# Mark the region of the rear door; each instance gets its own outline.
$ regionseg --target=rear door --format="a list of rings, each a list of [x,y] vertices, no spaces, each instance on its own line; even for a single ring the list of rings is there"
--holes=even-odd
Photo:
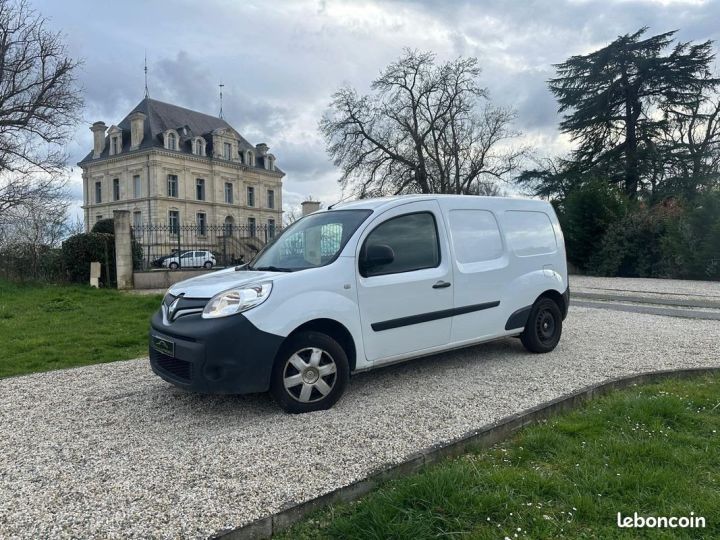
[[[357,254],[358,268],[358,295],[365,352],[369,361],[381,363],[399,356],[447,344],[449,340],[453,302],[452,272],[445,228],[437,200],[408,203],[394,208],[382,214],[371,223],[361,237]],[[370,246],[388,246],[394,255],[393,262],[367,268],[363,265]]]

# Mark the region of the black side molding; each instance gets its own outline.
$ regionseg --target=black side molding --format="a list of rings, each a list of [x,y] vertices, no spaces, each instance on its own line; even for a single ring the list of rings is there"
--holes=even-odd
[[[518,329],[524,328],[527,322],[532,306],[526,306],[514,312],[508,319],[505,326],[505,331],[509,330]]]
[[[501,301],[494,301],[485,303],[465,306],[460,307],[404,317],[370,324],[371,328],[377,332],[436,320],[483,310],[499,306]]]

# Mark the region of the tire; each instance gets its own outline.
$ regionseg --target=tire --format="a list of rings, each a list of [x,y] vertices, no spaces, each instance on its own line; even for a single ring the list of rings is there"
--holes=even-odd
[[[541,298],[533,305],[524,330],[520,336],[522,343],[527,350],[534,353],[546,353],[552,351],[557,345],[560,339],[562,331],[562,314],[558,305],[551,298]]]
[[[212,269],[213,265],[214,264],[210,261],[206,261],[203,266],[204,266],[205,269]]]
[[[275,360],[271,377],[270,394],[284,411],[295,414],[330,409],[343,393],[349,380],[349,365],[346,353],[340,345],[328,335],[313,330],[293,335],[281,348]]]
[[[169,268],[172,270],[175,270],[179,268],[179,264],[176,262],[172,262],[169,264]]]

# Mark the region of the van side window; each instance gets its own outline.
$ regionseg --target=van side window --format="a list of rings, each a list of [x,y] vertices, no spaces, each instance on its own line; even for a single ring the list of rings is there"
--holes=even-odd
[[[545,213],[533,211],[507,211],[504,218],[506,239],[510,248],[519,256],[529,256],[553,253],[557,250],[557,242],[551,221]]]
[[[388,264],[376,265],[361,272],[364,277],[406,272],[437,267],[440,263],[440,255],[437,228],[434,216],[428,212],[420,212],[394,217],[376,227],[367,237],[361,251],[361,259],[370,246],[378,245],[391,247],[395,259]]]
[[[503,246],[497,221],[491,212],[484,210],[451,210],[449,214],[450,230],[456,258],[459,263],[472,263],[492,260],[501,256],[503,252]]]

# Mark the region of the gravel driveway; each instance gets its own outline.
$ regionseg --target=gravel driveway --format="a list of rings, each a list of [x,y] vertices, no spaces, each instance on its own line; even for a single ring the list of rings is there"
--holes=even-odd
[[[186,394],[152,375],[145,359],[0,380],[0,536],[28,538],[64,537],[99,538],[204,538],[219,530],[235,527],[279,509],[287,503],[305,500],[362,478],[378,467],[395,462],[432,444],[452,439],[500,418],[604,379],[655,369],[720,365],[720,322],[573,307],[566,323],[564,337],[555,352],[548,355],[527,355],[517,340],[511,339],[417,361],[354,377],[345,396],[333,410],[298,416],[283,415],[267,396],[217,397]]]

